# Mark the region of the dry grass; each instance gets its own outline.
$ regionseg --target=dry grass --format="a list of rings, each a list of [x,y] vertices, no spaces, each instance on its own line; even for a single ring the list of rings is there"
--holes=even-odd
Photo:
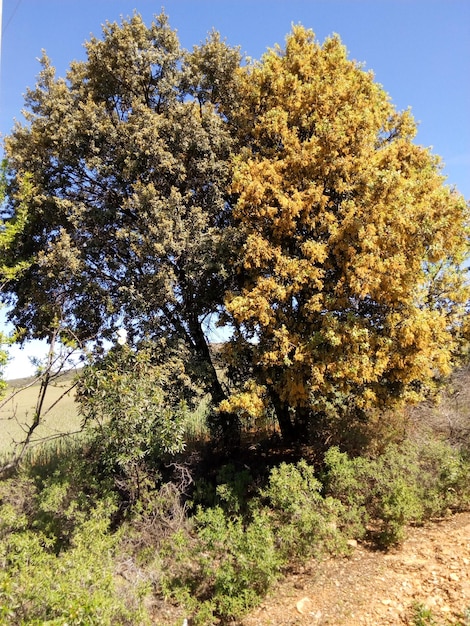
[[[21,442],[25,437],[27,430],[33,419],[40,389],[39,383],[26,387],[31,381],[30,379],[21,379],[10,382],[7,390],[6,401],[0,410],[0,454],[8,453],[16,443]],[[70,375],[59,378],[48,387],[43,408],[43,419],[34,434],[33,442],[37,442],[55,437],[59,435],[75,432],[80,428],[81,419],[79,415],[73,390],[67,393],[73,383]]]

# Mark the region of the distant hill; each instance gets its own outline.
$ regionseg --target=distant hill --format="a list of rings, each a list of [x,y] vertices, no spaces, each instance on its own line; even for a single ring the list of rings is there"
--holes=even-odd
[[[30,376],[28,377],[19,378],[8,380],[6,381],[9,387],[15,389],[21,388],[34,383],[35,380],[37,385],[40,383],[40,379],[35,376]],[[59,376],[53,380],[51,384],[58,385],[64,382],[67,382],[73,379],[76,374],[80,371],[81,367],[76,367],[66,371]]]

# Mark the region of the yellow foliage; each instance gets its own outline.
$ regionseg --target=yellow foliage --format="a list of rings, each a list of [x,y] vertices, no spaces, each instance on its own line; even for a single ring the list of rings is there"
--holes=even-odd
[[[240,289],[227,297],[226,307],[243,334],[251,338],[253,365],[265,393],[279,397],[285,408],[294,411],[305,406],[324,412],[334,402],[349,406],[352,400],[362,410],[417,398],[437,374],[448,374],[462,327],[462,319],[470,292],[459,268],[468,251],[469,210],[462,196],[445,186],[438,158],[413,142],[417,128],[410,111],[397,112],[385,91],[355,62],[350,60],[338,37],[327,39],[322,47],[311,32],[297,25],[287,38],[284,50],[278,47],[267,51],[261,62],[243,69],[240,76],[241,105],[238,112],[244,148],[234,160],[232,191],[237,197],[234,215],[245,242],[239,253]],[[257,406],[253,396],[257,389],[231,397],[231,406]]]
[[[227,399],[222,401],[219,405],[218,409],[220,412],[235,413],[240,417],[244,419],[258,419],[264,416],[266,409],[265,388],[254,381],[250,380],[245,385],[243,391],[234,393]]]

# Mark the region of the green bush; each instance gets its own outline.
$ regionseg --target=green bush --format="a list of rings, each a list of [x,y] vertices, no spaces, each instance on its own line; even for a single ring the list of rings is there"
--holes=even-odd
[[[250,489],[253,484],[253,479],[248,469],[244,468],[240,469],[231,463],[221,467],[216,478],[216,498],[217,504],[229,514],[246,513],[249,501]]]
[[[110,482],[100,480],[86,456],[82,441],[60,453],[35,454],[34,461],[29,460],[21,471],[7,480],[0,481],[0,624],[56,624],[83,625],[146,624],[146,611],[140,608],[140,589],[131,590],[123,599],[122,589],[117,588],[115,570],[117,557],[123,546],[122,531],[111,533],[110,526],[114,519],[118,503]]]
[[[183,385],[180,398],[177,392],[166,390],[167,376],[161,367],[153,362],[151,351],[144,348],[135,352],[126,346],[116,346],[99,362],[84,368],[80,377],[77,395],[84,420],[93,438],[93,454],[103,473],[115,477],[120,489],[127,492],[127,496],[134,502],[139,498],[142,484],[146,479],[148,468],[156,468],[165,459],[184,449],[184,431],[187,412]]]
[[[430,518],[444,515],[450,511],[455,512],[468,509],[470,505],[470,456],[464,452],[451,447],[447,442],[430,440],[419,448],[419,463],[420,469],[419,484],[425,517]]]
[[[224,620],[238,618],[258,603],[279,575],[282,561],[276,549],[276,544],[267,511],[255,511],[249,523],[244,523],[240,516],[229,516],[220,506],[204,510],[200,508],[194,519],[194,535],[191,541],[180,534],[172,539],[169,550],[173,564],[173,573],[163,584],[167,593],[185,603],[189,611],[193,612],[195,624],[211,624],[218,619]],[[175,563],[178,563],[177,571],[174,570]],[[175,555],[175,545],[179,548]]]
[[[337,519],[341,516],[343,507],[339,501],[329,497],[325,498],[321,493],[323,487],[320,481],[315,477],[314,468],[303,459],[295,465],[284,463],[271,471],[267,488],[261,492],[269,507],[271,524],[275,532],[279,551],[285,560],[302,560],[322,551],[338,552],[345,549],[345,538],[338,532]]]
[[[213,476],[197,478],[194,482],[191,501],[191,506],[194,510],[199,507],[206,508],[220,507],[229,515],[249,515],[250,508],[257,491],[255,481],[247,467],[240,467],[231,462],[220,467]]]
[[[114,579],[114,556],[120,537],[109,533],[109,513],[104,504],[97,506],[86,519],[78,523],[70,539],[70,547],[56,554],[54,540],[38,529],[27,529],[24,517],[15,519],[10,504],[0,510],[3,529],[3,535],[0,541],[0,614],[4,623],[21,624],[68,624],[76,626],[141,624],[145,623],[145,614],[137,608],[127,608],[117,592]],[[6,533],[6,525],[10,526],[10,532]]]
[[[324,479],[327,494],[340,501],[348,513],[341,523],[344,528],[350,527],[356,536],[365,535],[367,525],[372,523],[371,537],[383,548],[400,542],[404,536],[405,526],[410,523],[418,523],[433,516],[444,514],[449,509],[464,509],[470,502],[470,466],[460,453],[443,442],[428,442],[423,446],[410,442],[404,442],[401,446],[389,445],[382,454],[376,458],[359,457],[351,458],[334,446],[325,455],[326,473]]]
[[[267,486],[248,501],[249,475],[245,471],[237,475],[234,465],[225,466],[219,473],[215,496],[221,504],[204,509],[200,507],[194,516],[192,533],[179,533],[171,538],[165,558],[168,570],[162,585],[166,594],[182,602],[193,615],[196,624],[213,624],[216,619],[223,623],[240,617],[260,601],[272,584],[290,562],[302,560],[322,551],[337,551],[346,549],[345,538],[338,532],[336,520],[343,515],[341,502],[321,496],[322,485],[314,475],[314,469],[304,460],[295,465],[283,463],[271,472]]]
[[[272,469],[262,489],[243,465],[227,463],[196,484],[191,517],[182,493],[189,480],[186,467],[180,476],[175,468],[175,483],[162,483],[157,469],[152,470],[150,457],[132,507],[122,516],[123,493],[116,489],[116,470],[99,466],[92,437],[56,453],[36,454],[16,476],[0,482],[0,624],[126,625],[147,623],[149,616],[143,598],[153,590],[178,603],[197,626],[232,623],[261,601],[273,582],[292,565],[325,552],[337,553],[347,549],[347,539],[366,536],[385,548],[402,540],[406,524],[470,506],[470,459],[445,443],[428,441],[385,446],[381,456],[352,458],[334,446],[325,455],[324,472],[320,475],[304,460],[294,464],[283,463]],[[116,575],[117,571],[132,571],[132,581]]]
[[[413,626],[437,626],[432,614],[432,611],[422,604],[416,603],[413,608],[412,622]]]
[[[393,444],[382,455],[375,459],[368,459],[364,457],[350,458],[334,446],[325,454],[325,463],[327,468],[326,481],[327,492],[333,497],[341,501],[350,512],[345,521],[346,526],[352,519],[356,534],[364,535],[368,524],[372,522],[380,524],[372,533],[375,540],[380,546],[387,547],[402,540],[406,523],[421,521],[423,517],[423,509],[419,489],[419,467],[416,454],[413,450],[401,451]]]

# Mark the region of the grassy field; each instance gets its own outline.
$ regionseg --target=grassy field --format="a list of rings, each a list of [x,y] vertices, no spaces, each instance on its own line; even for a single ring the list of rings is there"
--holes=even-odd
[[[19,379],[10,381],[4,401],[8,399],[0,410],[0,454],[8,452],[15,443],[24,439],[26,431],[33,419],[40,388],[39,383],[23,388],[30,383],[32,379]],[[74,400],[74,391],[67,393],[73,383],[72,375],[66,375],[51,383],[47,391],[43,408],[44,420],[35,432],[33,441],[38,441],[53,437],[59,434],[70,433],[79,430],[81,420],[78,412],[78,408]]]
[[[30,385],[32,379],[24,378],[9,382],[7,392],[0,408],[0,456],[11,451],[14,445],[24,439],[27,430],[32,421],[40,389],[40,383]],[[51,383],[47,391],[42,413],[43,419],[33,436],[32,443],[38,443],[62,434],[75,433],[80,427],[81,421],[73,390],[68,392],[73,383],[73,375],[67,374]],[[198,408],[189,414],[186,425],[186,436],[189,441],[208,435],[206,420],[208,398],[204,397]]]

